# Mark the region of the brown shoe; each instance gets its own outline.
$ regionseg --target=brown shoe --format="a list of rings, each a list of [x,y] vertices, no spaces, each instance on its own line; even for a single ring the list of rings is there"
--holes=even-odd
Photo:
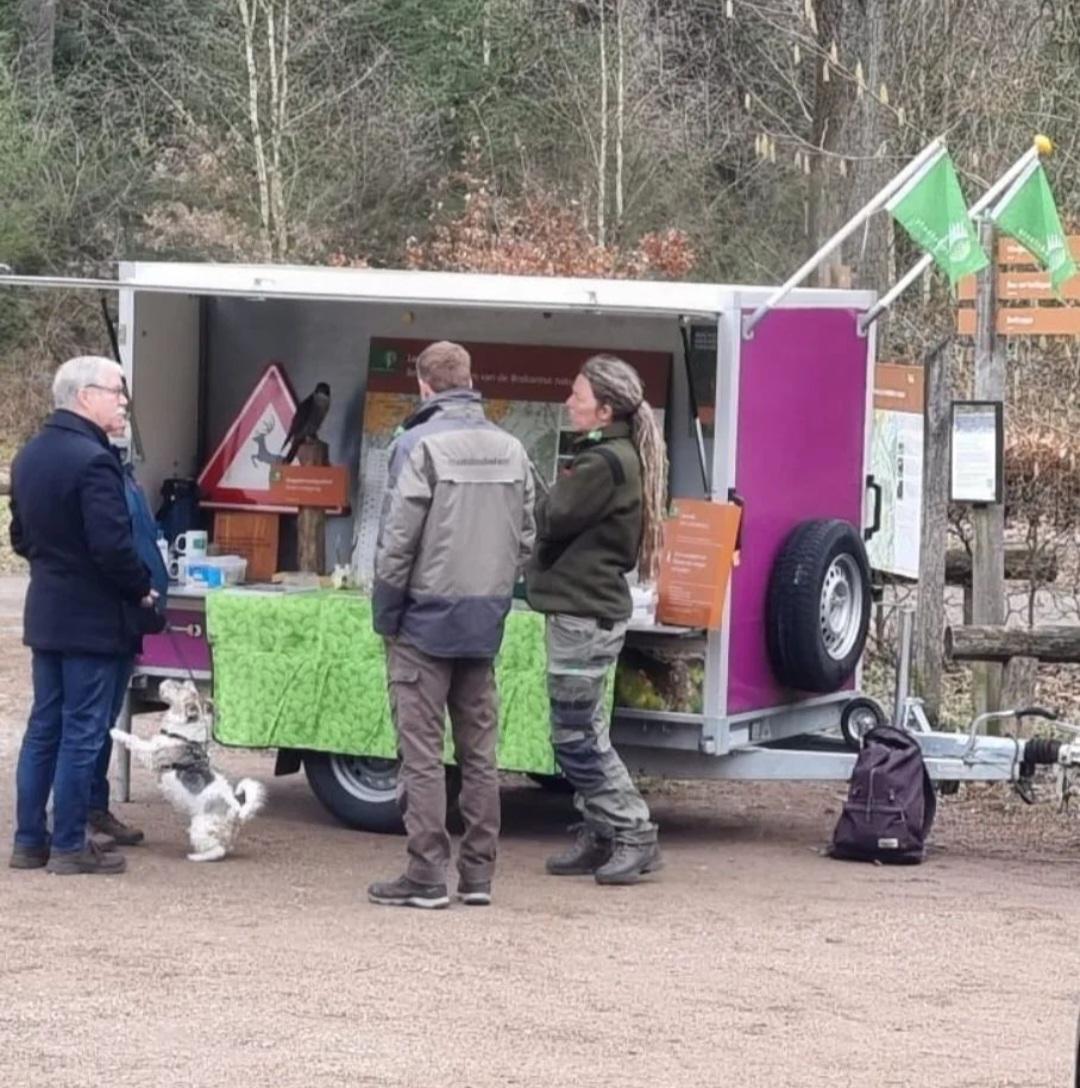
[[[35,869],[44,867],[49,860],[50,852],[48,846],[32,847],[26,847],[15,845],[9,860],[9,867],[15,869]]]
[[[91,874],[110,875],[124,872],[126,868],[126,860],[122,854],[102,850],[92,842],[87,842],[82,850],[74,851],[52,851],[46,865],[47,872],[60,876]]]
[[[91,810],[88,814],[88,827],[97,832],[112,839],[116,845],[125,846],[139,845],[143,840],[145,836],[143,831],[125,824],[107,810]]]

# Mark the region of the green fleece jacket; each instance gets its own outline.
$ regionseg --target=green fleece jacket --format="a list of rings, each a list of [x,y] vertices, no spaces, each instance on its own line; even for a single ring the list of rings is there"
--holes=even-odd
[[[625,574],[636,565],[642,529],[642,486],[640,462],[626,422],[618,421],[601,431],[591,433],[578,441],[570,467],[536,505],[537,538],[535,551],[526,572],[526,595],[533,609],[546,613],[556,612],[613,621],[628,620],[633,608]]]

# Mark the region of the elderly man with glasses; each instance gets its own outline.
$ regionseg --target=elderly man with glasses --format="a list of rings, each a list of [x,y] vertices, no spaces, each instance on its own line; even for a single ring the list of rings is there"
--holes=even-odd
[[[9,865],[19,869],[44,868],[59,875],[118,873],[126,867],[121,854],[102,850],[87,838],[87,825],[98,762],[119,695],[127,681],[133,646],[138,642],[140,609],[154,608],[150,571],[136,552],[121,466],[108,438],[124,433],[127,415],[127,396],[121,367],[104,357],[73,358],[58,369],[53,384],[54,411],[14,460],[11,473],[11,539],[15,551],[30,561],[30,582],[24,612],[24,642],[32,651],[33,704],[19,755],[16,774],[17,797],[15,842]],[[52,831],[48,831],[46,809],[50,792],[53,797]]]

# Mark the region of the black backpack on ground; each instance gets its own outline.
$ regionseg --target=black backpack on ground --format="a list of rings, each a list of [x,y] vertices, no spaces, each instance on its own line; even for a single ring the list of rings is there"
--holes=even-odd
[[[924,859],[925,846],[936,812],[936,795],[917,740],[909,733],[888,725],[879,725],[867,732],[852,772],[848,795],[834,833],[830,853],[833,858],[899,864],[918,864]]]

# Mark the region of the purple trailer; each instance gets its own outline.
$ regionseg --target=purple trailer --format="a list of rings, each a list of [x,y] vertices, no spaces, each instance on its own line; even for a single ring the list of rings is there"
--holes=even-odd
[[[733,572],[724,623],[710,633],[640,624],[629,643],[694,644],[705,661],[700,705],[691,711],[617,709],[612,734],[631,765],[641,771],[679,776],[846,776],[852,755],[838,740],[836,766],[808,765],[783,744],[798,736],[836,734],[843,710],[857,694],[858,668],[869,616],[870,588],[863,538],[873,528],[874,488],[866,473],[874,331],[860,332],[860,320],[874,304],[872,293],[846,290],[790,291],[747,332],[748,317],[770,299],[767,288],[362,270],[138,263],[120,266],[120,316],[140,424],[154,435],[139,474],[151,494],[167,476],[195,474],[208,452],[205,435],[221,434],[268,359],[286,358],[297,389],[327,379],[336,395],[324,432],[332,461],[356,464],[361,446],[358,409],[376,386],[370,363],[387,337],[406,335],[412,342],[450,337],[474,345],[519,345],[531,350],[632,350],[670,359],[665,409],[673,496],[743,503],[741,563]],[[355,519],[331,519],[326,554],[357,556]],[[171,675],[176,662],[147,658],[140,667],[145,675]],[[798,593],[784,590],[784,573],[801,579]],[[187,419],[202,420],[201,443]],[[361,517],[364,496],[358,494],[353,513]]]
[[[450,338],[482,347],[516,345],[529,354],[609,350],[666,358],[665,426],[669,446],[672,496],[742,503],[741,564],[732,572],[724,622],[712,632],[639,624],[629,643],[696,644],[704,670],[698,703],[686,710],[616,709],[612,735],[633,769],[676,776],[845,777],[854,754],[839,741],[830,766],[791,751],[791,738],[837,733],[843,710],[858,693],[859,663],[867,630],[871,589],[863,539],[874,528],[874,485],[867,475],[874,332],[859,325],[876,300],[870,291],[794,289],[780,298],[768,288],[700,284],[541,278],[375,270],[166,263],[122,263],[117,282],[121,351],[147,442],[138,474],[148,494],[157,495],[167,477],[195,477],[269,360],[287,359],[292,384],[301,391],[324,379],[336,391],[323,431],[334,463],[360,462],[362,408],[375,385],[379,344],[394,336],[416,341]],[[149,640],[135,682],[194,671],[199,680],[209,676],[199,601],[177,597],[172,638]],[[364,497],[358,490],[351,517],[328,519],[327,556],[356,555]],[[9,276],[0,281],[66,288],[101,288],[105,282]]]
[[[547,361],[599,350],[634,352],[643,360],[667,359],[663,415],[671,464],[671,496],[742,503],[741,562],[732,572],[723,623],[710,632],[635,622],[627,649],[691,647],[704,664],[696,703],[687,709],[643,709],[616,703],[612,736],[633,771],[676,777],[844,779],[850,775],[859,731],[885,714],[859,694],[860,662],[869,622],[871,587],[864,543],[879,522],[880,491],[868,472],[875,297],[864,291],[751,287],[270,266],[138,263],[122,265],[118,282],[0,275],[0,284],[118,290],[121,350],[148,443],[138,473],[149,494],[157,494],[166,477],[195,476],[270,360],[288,358],[291,380],[300,390],[328,380],[336,396],[323,430],[333,463],[359,464],[366,434],[361,421],[395,337],[414,343],[446,338],[465,342],[498,362],[516,345],[515,371],[533,359],[528,381],[543,384]],[[1015,775],[1015,749],[991,739],[930,732],[909,707],[897,716],[915,726],[934,778],[1008,780]],[[134,684],[192,672],[204,682],[210,674],[200,599],[177,594],[170,638],[148,641]],[[334,762],[344,807],[378,813],[395,804],[393,767],[352,754],[291,753],[290,770],[313,755]],[[355,568],[363,563],[365,493],[378,495],[360,471],[352,516],[328,519],[327,556],[352,555]]]

